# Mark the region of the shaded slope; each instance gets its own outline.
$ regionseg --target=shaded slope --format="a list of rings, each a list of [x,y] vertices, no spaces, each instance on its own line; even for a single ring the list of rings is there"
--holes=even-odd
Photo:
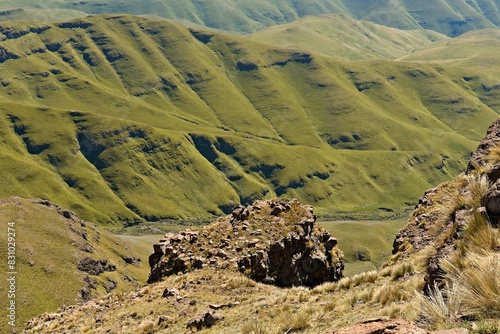
[[[417,49],[447,37],[435,32],[426,30],[413,30],[409,31],[394,29],[364,21],[357,21],[347,16],[341,15],[322,15],[320,16],[309,16],[287,24],[271,27],[250,35],[250,39],[276,46],[304,49],[317,53],[324,54],[348,60],[379,59],[392,59],[407,55]]]
[[[249,33],[271,26],[291,22],[303,16],[334,13],[345,14],[355,19],[365,20],[401,29],[431,29],[450,36],[456,36],[470,30],[495,27],[500,24],[499,0],[477,0],[473,1],[459,0],[420,1],[400,0],[379,1],[375,0],[307,0],[300,1],[284,0],[229,1],[217,0],[206,0],[198,1],[190,0],[172,1],[162,0],[143,2],[115,0],[102,0],[71,2],[56,0],[49,0],[42,3],[31,0],[4,0],[2,6],[9,7],[33,7],[51,10],[61,8],[81,11],[91,14],[121,13],[138,14],[153,14],[164,18],[186,20],[196,24],[219,29]]]
[[[48,198],[82,214],[84,218],[101,222],[152,220],[167,218],[203,217],[229,211],[237,202],[247,203],[262,197],[291,196],[315,205],[319,214],[341,211],[370,211],[379,208],[397,209],[414,200],[422,190],[456,173],[465,166],[467,156],[481,136],[482,130],[498,115],[490,107],[496,105],[497,97],[485,98],[488,92],[474,91],[480,83],[461,80],[466,76],[475,76],[467,70],[430,64],[378,62],[342,62],[308,53],[270,48],[243,38],[187,29],[173,24],[125,16],[103,16],[56,24],[9,23],[0,26],[2,36],[0,108],[1,151],[6,158],[0,161],[5,178],[0,188],[1,197],[16,195]]]

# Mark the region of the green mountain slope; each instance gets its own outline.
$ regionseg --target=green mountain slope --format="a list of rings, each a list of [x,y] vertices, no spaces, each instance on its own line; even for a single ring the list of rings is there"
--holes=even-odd
[[[146,258],[138,259],[136,250],[131,250],[131,246],[93,224],[81,221],[74,214],[46,201],[38,199],[24,199],[17,197],[0,200],[0,250],[6,259],[0,265],[4,282],[12,275],[6,272],[15,272],[15,298],[7,298],[10,285],[5,283],[0,285],[0,292],[3,297],[0,302],[4,319],[0,324],[0,331],[4,333],[19,332],[30,318],[45,312],[53,312],[65,305],[72,305],[100,295],[106,295],[109,291],[120,292],[130,291],[145,284],[149,270]],[[16,301],[16,328],[11,327],[6,320],[10,301]],[[15,268],[8,269],[7,256],[8,246],[15,250]],[[93,263],[87,259],[102,260],[101,271],[97,263]],[[13,244],[8,244],[8,237],[14,238]]]
[[[287,24],[271,27],[248,36],[250,39],[271,45],[283,47],[305,49],[317,53],[324,54],[348,60],[387,59],[399,58],[412,52],[416,49],[427,45],[438,40],[447,39],[444,35],[431,31],[423,30],[400,30],[379,25],[366,21],[357,21],[344,15],[321,15],[317,16],[309,16]]]
[[[467,158],[486,128],[498,115],[495,108],[499,100],[477,81],[467,81],[462,78],[477,75],[474,71],[437,64],[380,61],[345,62],[303,52],[275,49],[242,38],[186,29],[178,25],[126,16],[97,16],[59,24],[8,23],[1,25],[0,90],[0,167],[3,177],[0,183],[0,198],[15,195],[47,198],[81,214],[83,218],[99,222],[151,220],[200,217],[226,212],[237,202],[247,203],[256,198],[281,196],[296,197],[304,202],[314,204],[319,214],[401,208],[407,203],[413,203],[423,189],[449,178],[466,165]]]
[[[29,7],[45,9],[61,8],[81,11],[91,14],[120,13],[139,14],[154,14],[164,18],[186,20],[197,24],[219,29],[249,33],[274,25],[291,22],[303,16],[333,13],[341,13],[352,17],[402,29],[431,29],[450,36],[456,36],[470,30],[496,27],[500,25],[500,0],[434,0],[430,1],[392,0],[385,1],[371,0],[304,0],[300,1],[284,0],[227,1],[223,0],[185,0],[173,1],[161,0],[142,2],[127,0],[97,0],[73,2],[58,0],[49,0],[42,2],[31,0],[4,0],[1,4],[2,8],[17,7]]]

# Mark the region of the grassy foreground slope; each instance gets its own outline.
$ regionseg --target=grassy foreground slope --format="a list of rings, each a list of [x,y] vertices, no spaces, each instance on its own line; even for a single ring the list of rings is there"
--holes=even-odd
[[[417,49],[443,39],[448,39],[444,35],[428,30],[401,30],[379,25],[366,21],[357,21],[345,15],[319,15],[305,17],[291,23],[271,27],[255,33],[249,36],[250,39],[271,45],[290,48],[299,48],[348,60],[387,59],[393,59],[405,56]]]
[[[93,224],[80,221],[70,213],[46,201],[35,199],[30,200],[17,197],[0,200],[0,252],[5,255],[5,261],[0,262],[1,278],[5,283],[9,276],[7,272],[17,272],[15,286],[15,299],[7,298],[10,284],[4,283],[0,285],[2,316],[3,320],[0,324],[0,332],[11,333],[14,328],[7,324],[7,308],[11,300],[16,301],[16,320],[17,330],[22,329],[30,318],[45,312],[53,312],[64,305],[71,305],[112,291],[119,292],[129,291],[145,283],[149,270],[146,257],[139,261],[137,252],[131,249],[130,245],[107,232],[100,229]],[[89,273],[78,269],[80,261],[85,258],[91,258],[97,260],[105,260],[116,268],[109,267],[106,271]],[[7,256],[8,236],[14,236],[16,261],[14,270],[7,268]]]
[[[336,13],[345,14],[355,19],[365,20],[401,29],[431,29],[450,36],[456,36],[470,30],[498,27],[500,23],[500,2],[496,0],[434,0],[430,1],[394,0],[385,1],[373,0],[262,0],[248,1],[234,0],[230,1],[220,0],[181,0],[177,1],[161,0],[141,2],[133,0],[96,0],[75,2],[58,0],[35,1],[31,0],[5,0],[0,4],[3,8],[22,7],[32,7],[50,11],[59,8],[81,11],[91,14],[125,13],[134,14],[153,14],[164,18],[185,20],[201,25],[219,29],[249,33],[274,25],[291,22],[303,16]]]
[[[63,23],[49,24],[20,22],[0,24],[1,43],[0,138],[0,169],[4,176],[0,182],[0,197],[16,195],[48,198],[96,222],[155,220],[166,218],[206,217],[226,212],[236,203],[278,196],[296,197],[315,206],[320,215],[341,211],[365,211],[397,209],[414,202],[423,189],[449,178],[465,167],[469,154],[491,121],[497,117],[497,98],[477,81],[463,79],[483,74],[477,71],[436,64],[379,61],[344,62],[308,53],[270,48],[243,38],[187,29],[174,24],[126,16],[98,16]]]

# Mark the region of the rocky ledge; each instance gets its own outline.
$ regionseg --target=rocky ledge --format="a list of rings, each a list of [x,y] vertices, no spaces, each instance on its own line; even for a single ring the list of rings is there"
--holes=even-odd
[[[336,281],[341,278],[344,265],[343,254],[337,246],[337,241],[332,235],[316,224],[316,217],[311,206],[302,205],[297,199],[286,200],[277,199],[265,201],[257,201],[251,205],[236,207],[232,213],[199,230],[189,230],[179,233],[169,233],[153,247],[155,252],[149,258],[151,271],[148,281],[150,283],[158,281],[163,277],[179,273],[183,273],[209,266],[217,268],[237,270],[253,280],[282,287],[301,286],[313,287],[325,282]]]

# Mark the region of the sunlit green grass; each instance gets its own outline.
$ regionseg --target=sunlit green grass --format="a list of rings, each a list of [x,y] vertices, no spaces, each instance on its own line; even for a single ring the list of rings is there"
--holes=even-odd
[[[392,253],[394,239],[399,230],[406,225],[406,219],[400,219],[398,220],[376,221],[346,221],[320,222],[318,223],[331,233],[338,241],[339,248],[344,252],[345,258],[345,265],[344,276],[350,276],[378,268],[385,263],[387,263]]]

